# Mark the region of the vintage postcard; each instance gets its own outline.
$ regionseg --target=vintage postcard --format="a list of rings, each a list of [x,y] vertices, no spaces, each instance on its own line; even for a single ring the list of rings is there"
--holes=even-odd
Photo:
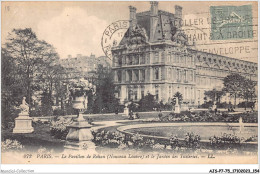
[[[226,1],[192,1],[188,2],[178,1],[166,2],[150,1],[136,2],[126,1],[70,2],[2,1],[1,52],[1,160],[3,164],[211,164],[258,164],[258,1],[240,1],[236,2]],[[253,173],[260,172],[255,169]]]

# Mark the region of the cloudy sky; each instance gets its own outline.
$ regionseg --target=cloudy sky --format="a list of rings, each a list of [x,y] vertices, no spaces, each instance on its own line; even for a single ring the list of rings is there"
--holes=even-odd
[[[150,6],[149,2],[133,2],[127,1],[129,2],[2,2],[2,43],[4,43],[7,35],[13,28],[32,28],[39,38],[52,44],[57,50],[61,58],[65,58],[70,54],[75,57],[76,54],[89,55],[92,53],[98,56],[104,55],[101,46],[101,41],[102,35],[107,26],[116,21],[129,19],[129,11],[128,6],[131,5],[136,7],[138,12],[146,11],[149,10]],[[202,18],[206,21],[209,16],[209,7],[212,5],[220,5],[213,2],[159,2],[159,9],[174,13],[174,5],[181,5],[183,9],[184,18],[188,20],[191,19]],[[257,61],[257,50],[246,54],[247,55],[236,54],[227,56],[244,59],[243,57],[253,57],[251,61]],[[210,28],[210,25],[206,26],[204,21],[204,24],[198,27]],[[232,5],[245,4],[241,2],[236,2],[236,4],[229,2]],[[203,44],[204,40],[201,45],[198,49],[204,49]],[[219,47],[220,44],[212,46],[212,48]],[[258,47],[254,44],[250,47]],[[237,44],[229,46],[232,47]]]

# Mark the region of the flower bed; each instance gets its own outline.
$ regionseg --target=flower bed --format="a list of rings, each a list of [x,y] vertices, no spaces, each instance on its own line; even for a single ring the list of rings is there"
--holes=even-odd
[[[230,153],[237,152],[237,149],[241,149],[238,153],[244,153],[245,151],[250,152],[254,151],[257,149],[255,146],[249,147],[244,148],[244,147],[241,143],[246,141],[243,141],[237,137],[232,135],[223,135],[223,137],[219,137],[213,136],[209,139],[210,143],[205,142],[201,142],[200,136],[195,134],[192,132],[188,132],[183,138],[179,138],[175,135],[173,135],[167,139],[158,138],[154,137],[154,138],[143,136],[137,133],[132,135],[128,134],[124,134],[117,131],[115,132],[108,131],[102,130],[104,131],[92,131],[93,139],[92,141],[99,147],[104,147],[124,149],[139,149],[143,151],[149,150],[156,151],[156,150],[165,151],[174,150],[175,152],[186,153],[186,152],[203,151],[218,150],[219,152],[228,151],[224,153]]]
[[[5,141],[1,142],[2,151],[4,152],[7,151],[15,151],[13,150],[17,151],[18,149],[18,151],[23,149],[24,148],[22,144],[18,141],[16,140],[6,139]]]
[[[181,114],[172,113],[165,115],[163,113],[159,113],[158,115],[159,121],[164,122],[238,122],[241,115],[242,119],[243,117],[243,122],[246,123],[257,123],[258,121],[257,112],[245,113],[233,115],[231,115],[225,112],[219,112],[217,113],[205,111],[199,112],[192,112],[187,111],[183,112],[179,113]]]

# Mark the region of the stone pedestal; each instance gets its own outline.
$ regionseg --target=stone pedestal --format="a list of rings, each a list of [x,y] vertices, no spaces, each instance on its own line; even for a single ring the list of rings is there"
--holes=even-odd
[[[82,149],[86,150],[91,153],[95,153],[95,145],[92,141],[92,137],[91,130],[92,125],[91,125],[86,121],[81,121],[77,120],[69,126],[68,125],[69,131],[69,132],[67,136],[66,137],[66,141],[65,148],[73,150],[78,150]]]
[[[217,107],[218,106],[214,103],[212,106],[212,110],[215,111],[215,110]]]
[[[176,104],[175,107],[174,113],[180,113],[180,105]]]
[[[35,130],[34,129],[32,126],[32,118],[30,118],[28,114],[24,114],[22,113],[16,118],[15,119],[15,128],[13,129],[13,133],[31,133]]]
[[[124,113],[123,114],[124,116],[128,116],[129,114],[129,108],[126,106],[124,109]]]

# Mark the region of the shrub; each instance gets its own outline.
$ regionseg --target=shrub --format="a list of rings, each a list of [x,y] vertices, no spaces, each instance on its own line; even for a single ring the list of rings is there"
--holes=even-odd
[[[206,102],[199,106],[199,108],[208,108],[212,107],[213,103],[212,101],[207,101],[209,102]]]
[[[16,140],[7,139],[1,143],[2,151],[18,150],[19,150],[23,149],[23,145],[19,142]]]
[[[184,140],[187,147],[190,148],[195,149],[199,147],[199,143],[201,138],[200,137],[199,135],[195,135],[192,131],[191,133],[187,133],[185,136],[185,140]]]
[[[174,149],[179,146],[179,140],[176,135],[172,135],[170,138],[170,145],[172,149]]]
[[[167,115],[165,116],[160,112],[158,115],[160,121],[168,121],[168,116]]]
[[[92,140],[96,145],[103,146],[117,147],[125,143],[125,138],[124,134],[121,133],[117,131],[115,132],[106,131],[104,130],[100,132],[92,130],[91,129],[92,136],[93,134],[93,138]]]
[[[43,111],[41,107],[38,106],[34,108],[35,109],[30,111],[30,116],[33,117],[39,117],[43,116]]]
[[[65,140],[69,130],[67,127],[68,126],[72,124],[73,122],[72,118],[70,118],[58,117],[57,121],[52,121],[50,127],[50,129],[51,135],[58,139],[60,139]]]
[[[57,116],[61,116],[64,115],[64,111],[61,109],[56,109],[53,111],[53,115]]]
[[[155,143],[154,139],[147,139],[143,142],[142,147],[146,149],[150,149],[154,148]]]
[[[254,135],[250,137],[245,140],[245,142],[257,142],[257,137],[259,136],[256,135]]]
[[[132,142],[133,142],[133,146],[136,147],[142,147],[143,145],[143,138],[140,134],[136,133],[138,134],[134,134],[131,138]]]
[[[240,138],[235,135],[229,134],[224,133],[223,135],[219,136],[215,136],[215,135],[209,138],[211,146],[215,148],[218,148],[223,146],[223,144],[240,144],[244,139],[245,138]]]
[[[245,107],[250,108],[254,107],[255,103],[253,102],[242,102],[237,105],[239,108],[247,108]]]
[[[17,118],[20,111],[13,106],[7,107],[3,107],[2,105],[2,114],[1,118],[2,122],[1,127],[4,129],[13,128],[9,126],[12,124],[10,123],[14,123],[16,116]]]

